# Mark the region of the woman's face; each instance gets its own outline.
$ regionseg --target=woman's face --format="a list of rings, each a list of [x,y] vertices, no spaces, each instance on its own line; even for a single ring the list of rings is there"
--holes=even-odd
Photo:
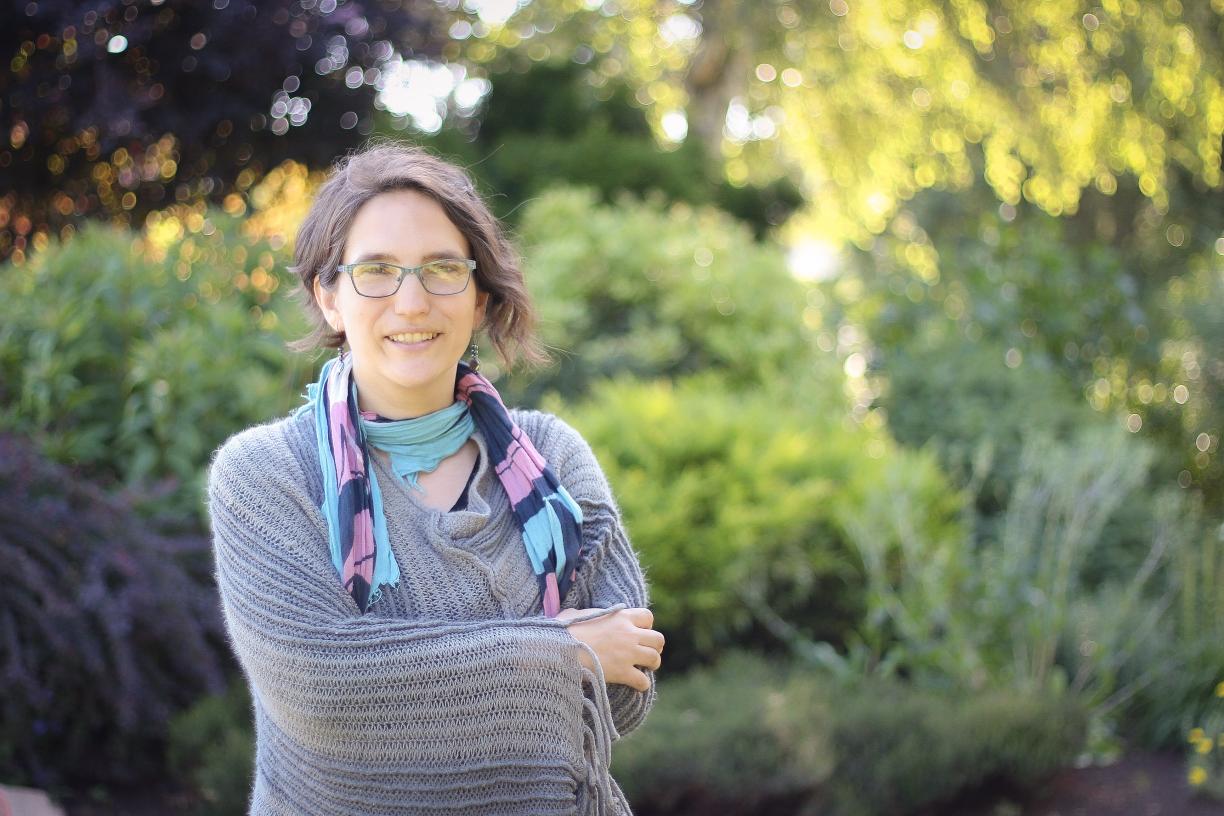
[[[341,273],[330,291],[315,281],[315,295],[331,327],[345,332],[352,356],[360,408],[393,419],[421,416],[453,404],[456,367],[471,342],[473,333],[483,320],[488,295],[477,288],[474,274],[463,293],[436,296],[425,291],[417,277],[407,274],[395,295],[379,298],[364,297],[355,290],[349,274]],[[396,190],[374,196],[358,210],[347,237],[341,263],[349,264],[362,260],[383,260],[402,266],[415,267],[437,258],[471,258],[469,244],[435,200],[415,190]],[[430,339],[391,337],[410,333],[430,334]]]

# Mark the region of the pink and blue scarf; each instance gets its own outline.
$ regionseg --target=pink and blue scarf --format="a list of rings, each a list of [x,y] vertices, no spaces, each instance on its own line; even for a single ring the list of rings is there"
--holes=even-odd
[[[331,558],[344,587],[364,614],[378,598],[384,586],[396,586],[400,573],[389,543],[381,493],[370,459],[370,437],[401,440],[391,455],[427,472],[460,447],[473,430],[482,434],[497,475],[510,500],[530,562],[538,580],[544,614],[554,618],[576,576],[582,558],[581,535],[582,512],[530,440],[513,421],[491,382],[461,361],[457,367],[455,404],[431,415],[405,420],[391,420],[358,409],[356,385],[352,377],[352,357],[343,353],[324,364],[318,381],[307,386],[306,403],[296,413],[312,411],[325,494],[320,509],[327,520]],[[416,474],[405,472],[411,484]]]

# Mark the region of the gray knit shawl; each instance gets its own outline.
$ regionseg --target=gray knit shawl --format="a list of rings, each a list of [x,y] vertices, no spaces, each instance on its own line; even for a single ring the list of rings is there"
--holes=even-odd
[[[326,522],[318,509],[322,494],[311,416],[304,413],[234,434],[214,455],[209,474],[208,493],[217,580],[228,636],[252,691],[257,743],[251,816],[370,814],[629,814],[628,804],[609,772],[611,742],[641,724],[655,699],[653,672],[649,692],[605,683],[601,672],[583,669],[578,656],[586,649],[561,622],[543,617],[538,588],[508,501],[479,432],[480,461],[465,511],[443,512],[424,506],[378,457],[373,457],[383,495],[392,548],[402,575],[363,616],[343,588],[329,557]],[[538,411],[511,411],[583,510],[584,565],[563,607],[647,606],[646,584],[604,475],[586,441],[560,419]]]

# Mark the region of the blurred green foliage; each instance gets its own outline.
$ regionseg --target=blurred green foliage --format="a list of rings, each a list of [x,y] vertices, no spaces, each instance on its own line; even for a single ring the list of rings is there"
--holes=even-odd
[[[778,812],[777,799],[808,798],[830,778],[835,760],[832,741],[835,699],[815,675],[738,651],[723,654],[715,665],[661,680],[658,701],[650,714],[649,727],[642,728],[615,745],[612,772],[636,809],[645,806],[655,813],[683,813],[703,810],[724,813]],[[695,800],[704,801],[706,808],[698,808]]]
[[[1219,801],[1224,801],[1224,680],[1215,687],[1212,703],[1202,719],[1188,733],[1188,741],[1191,747],[1188,765],[1188,780],[1196,790]]]
[[[214,211],[198,221],[169,214],[143,234],[92,225],[67,242],[55,242],[25,264],[5,267],[0,275],[0,428],[31,435],[45,454],[108,486],[124,488],[169,526],[203,527],[202,475],[209,453],[236,428],[280,415],[293,404],[307,365],[290,357],[276,331],[284,257],[262,242],[244,237],[239,220]]]
[[[726,180],[717,162],[697,140],[662,146],[653,135],[646,113],[633,98],[632,88],[620,81],[593,83],[590,69],[570,61],[532,62],[501,74],[472,117],[456,117],[451,127],[412,138],[469,168],[491,196],[493,211],[514,223],[519,219],[522,206],[555,186],[579,186],[596,191],[602,203],[612,204],[624,193],[660,196],[669,201],[714,206],[749,224],[757,238],[781,223],[804,202],[799,188],[787,177],[759,184],[735,185]],[[382,135],[399,136],[393,124],[383,124]]]
[[[715,665],[663,680],[650,724],[617,745],[612,770],[637,808],[665,814],[710,811],[732,814],[770,812],[907,815],[986,783],[1026,786],[1072,761],[1084,743],[1085,713],[1073,699],[999,691],[965,694],[925,690],[908,684],[877,681],[845,686],[809,669],[732,652]]]
[[[1082,750],[1086,731],[1086,713],[1074,698],[999,689],[971,695],[931,691],[900,683],[870,683],[836,699],[832,740],[838,760],[831,777],[830,794],[838,816],[865,816],[908,813],[986,784],[1026,789],[1057,769],[1068,766]]]
[[[173,718],[169,724],[167,763],[171,772],[189,787],[198,798],[194,812],[200,816],[234,816],[246,812],[254,781],[255,742],[250,692],[241,678],[235,678],[227,692],[202,697],[195,705]]]
[[[930,688],[1009,689],[1026,694],[1073,695],[1086,707],[1093,721],[1094,753],[1106,757],[1118,752],[1118,734],[1165,747],[1201,710],[1219,665],[1224,587],[1218,571],[1224,544],[1190,499],[1174,488],[1151,492],[1149,474],[1151,448],[1120,429],[1085,426],[1063,442],[1036,432],[1025,435],[1009,504],[989,529],[967,516],[968,535],[959,539],[931,538],[918,527],[929,515],[901,500],[879,499],[902,493],[884,488],[846,530],[865,567],[865,614],[847,652],[831,663],[842,677],[893,676]],[[1138,551],[1118,552],[1112,524],[1124,516],[1139,523],[1128,540],[1143,546]]]
[[[1109,196],[1128,188],[1164,213],[1175,199],[1181,177],[1219,193],[1223,119],[1217,114],[1224,67],[1220,48],[1224,9],[1218,2],[1164,4],[1108,0],[1090,8],[1075,2],[934,3],[929,0],[760,4],[713,0],[696,4],[675,0],[577,6],[567,0],[533,0],[507,19],[472,29],[476,35],[453,51],[457,57],[500,74],[554,54],[590,64],[592,84],[627,80],[662,138],[668,114],[684,113],[690,135],[723,161],[727,178],[738,184],[786,176],[799,182],[807,203],[795,226],[826,237],[870,243],[909,198],[931,189],[959,191],[985,184],[996,202],[1028,202],[1055,216],[1075,214],[1094,192]]]
[[[1081,425],[1101,423],[1101,418],[1082,402],[1060,371],[1034,362],[1014,369],[1005,364],[1008,349],[991,339],[969,344],[945,324],[924,324],[902,343],[884,353],[878,372],[884,381],[877,403],[886,413],[889,428],[899,443],[916,448],[930,445],[957,484],[974,485],[979,511],[991,519],[1006,507],[1016,482],[1023,439],[1035,429],[1055,439],[1067,439]]]
[[[651,582],[653,606],[670,633],[668,665],[678,669],[707,660],[733,645],[776,650],[821,639],[842,643],[862,613],[862,576],[847,528],[881,503],[905,502],[923,539],[959,541],[960,503],[928,455],[893,448],[884,437],[845,422],[831,398],[806,389],[806,399],[784,387],[738,391],[709,375],[675,382],[638,383],[625,378],[600,383],[585,402],[547,405],[569,419],[591,444],[616,491],[627,526]]]
[[[681,375],[701,371],[718,372],[736,387],[764,383],[813,367],[811,341],[799,320],[804,290],[788,273],[781,250],[769,243],[757,242],[745,226],[716,209],[623,197],[614,205],[600,204],[592,190],[552,189],[527,205],[519,230],[529,268],[528,283],[538,306],[542,340],[556,351],[557,364],[520,384],[517,379],[510,382],[510,397],[530,402],[549,390],[570,398],[584,394],[592,382],[613,374],[644,378]]]
[[[1221,455],[1221,442],[1224,431],[1224,309],[1224,242],[1190,256],[1182,273],[1174,276],[1155,300],[1155,307],[1164,315],[1169,329],[1161,337],[1158,362],[1146,366],[1142,360],[1121,359],[1114,366],[1125,387],[1111,389],[1112,402],[1141,416],[1148,435],[1159,443],[1172,471],[1178,471],[1179,484],[1196,489],[1215,518],[1224,518],[1224,459]]]
[[[1129,428],[1156,444],[1153,478],[1197,491],[1216,515],[1223,509],[1224,468],[1217,453],[1224,420],[1224,362],[1210,352],[1224,344],[1224,287],[1213,216],[1184,211],[1161,233],[1161,216],[1150,208],[1129,214],[1136,227],[1116,244],[1100,238],[1078,221],[1060,220],[1024,207],[1001,211],[987,205],[980,190],[959,196],[930,193],[911,203],[866,253],[848,253],[838,278],[820,287],[827,299],[826,332],[851,324],[861,333],[879,399],[898,438],[910,445],[934,442],[959,482],[968,477],[974,437],[990,441],[994,464],[981,509],[989,515],[1002,507],[1016,459],[1018,427],[1043,426],[1056,436],[1091,419],[1085,406],[1105,419],[1122,412]],[[1126,201],[1109,210],[1097,201],[1095,218],[1122,216]],[[1200,196],[1185,205],[1210,209],[1210,197]],[[1176,227],[1178,245],[1168,242]]]

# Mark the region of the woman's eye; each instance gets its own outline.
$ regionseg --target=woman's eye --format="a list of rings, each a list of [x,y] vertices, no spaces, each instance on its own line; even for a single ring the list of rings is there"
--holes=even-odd
[[[435,275],[441,277],[458,277],[466,274],[468,270],[466,265],[456,261],[450,261],[445,260],[432,262],[426,266],[424,271],[428,274]]]

